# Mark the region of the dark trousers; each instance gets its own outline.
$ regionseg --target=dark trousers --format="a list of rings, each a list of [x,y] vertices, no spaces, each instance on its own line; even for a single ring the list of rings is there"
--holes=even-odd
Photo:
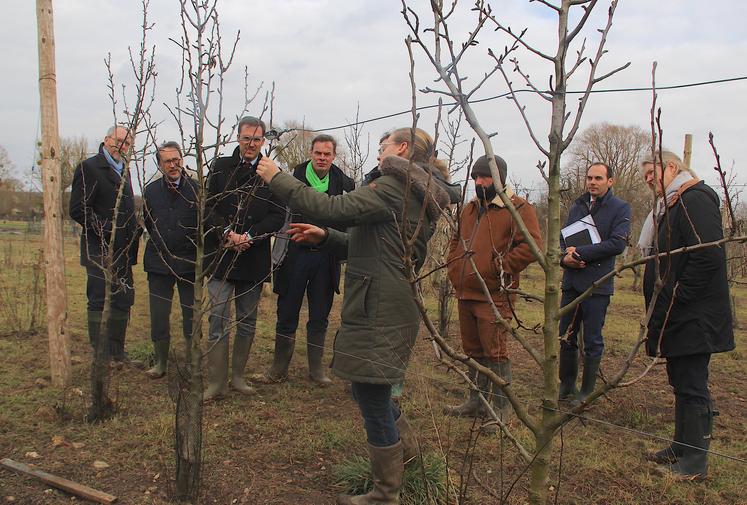
[[[173,275],[153,273],[149,271],[148,277],[151,332],[151,339],[155,341],[170,340],[170,317],[175,283],[178,290],[182,316],[182,330],[185,338],[191,338],[194,297],[194,274],[179,278]]]
[[[331,275],[333,258],[328,252],[299,248],[291,258],[286,258],[286,262],[292,260],[290,264],[284,265],[288,270],[287,290],[282,294],[278,294],[276,332],[280,335],[289,336],[294,335],[298,327],[300,310],[303,302],[304,294],[307,298],[309,315],[306,327],[308,335],[323,334],[327,330],[329,314],[333,303],[334,291]]]
[[[398,442],[400,438],[395,422],[400,415],[400,410],[391,398],[391,392],[392,386],[388,384],[378,384],[351,382],[352,394],[358,405],[363,418],[369,444],[376,447],[385,447],[390,446]]]
[[[562,350],[578,350],[578,330],[583,322],[583,333],[584,355],[589,358],[598,358],[602,356],[604,348],[604,342],[602,332],[610,299],[610,295],[592,295],[584,300],[573,310],[561,317],[559,331]],[[562,291],[561,308],[578,297],[581,293],[572,289]]]
[[[711,354],[698,354],[678,357],[668,357],[666,366],[669,383],[672,387],[677,398],[684,405],[703,405],[710,406],[711,400],[708,388],[708,368]]]
[[[115,277],[111,283],[111,307],[122,312],[128,312],[130,308],[134,303],[134,289],[132,268],[130,264],[116,268]],[[93,266],[86,266],[87,282],[86,291],[89,311],[101,312],[104,308],[106,283],[105,282],[105,275],[101,268]]]

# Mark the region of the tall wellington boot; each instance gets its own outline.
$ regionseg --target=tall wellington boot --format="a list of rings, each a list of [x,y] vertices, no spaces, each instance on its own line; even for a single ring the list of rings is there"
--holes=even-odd
[[[224,337],[216,341],[208,341],[207,366],[208,386],[203,396],[203,401],[208,401],[222,397],[227,393],[228,388],[227,384],[228,364],[228,338]]]
[[[592,358],[585,355],[584,360],[584,366],[582,378],[582,384],[581,389],[577,396],[577,400],[579,403],[585,400],[590,395],[593,393],[601,360],[601,357]]]
[[[268,383],[279,383],[287,380],[289,366],[293,355],[295,344],[295,334],[289,335],[282,335],[277,333],[275,337],[275,345],[273,359],[273,363],[269,370],[264,375],[263,380]]]
[[[492,398],[492,406],[500,418],[503,423],[507,423],[509,420],[513,409],[511,403],[500,388],[494,384],[492,384],[493,389]],[[512,374],[511,361],[507,359],[491,364],[491,369],[498,375],[508,383],[512,383]]]
[[[255,389],[247,384],[244,377],[245,368],[253,341],[254,335],[242,336],[237,335],[234,341],[233,350],[231,372],[231,384],[232,388],[244,394],[250,395],[256,393]]]
[[[468,394],[468,398],[461,404],[454,406],[446,406],[443,411],[445,415],[456,417],[479,417],[484,411],[483,406],[479,396],[480,391],[470,388]],[[478,388],[487,396],[489,389],[489,381],[486,376],[470,369],[470,377],[476,384]],[[484,366],[488,366],[488,362],[483,358],[475,358],[476,361]]]
[[[677,443],[682,441],[683,425],[683,420],[682,401],[675,397],[675,412],[674,431],[673,442],[666,447],[656,452],[651,452],[646,455],[647,460],[660,464],[674,464],[683,454],[683,446]]]
[[[664,473],[677,480],[703,480],[707,477],[708,453],[712,432],[714,413],[710,405],[683,405],[682,410],[683,419],[682,430],[682,453],[675,463],[665,467]]]
[[[124,363],[129,361],[125,349],[125,341],[127,328],[129,317],[129,311],[123,311],[116,309],[111,309],[111,314],[109,324],[109,333],[110,355],[115,362]]]
[[[368,448],[371,465],[373,488],[368,494],[355,496],[345,495],[338,496],[337,505],[399,505],[399,499],[404,469],[402,443],[398,442],[393,445],[385,447],[374,447],[369,444]]]
[[[416,460],[420,453],[417,437],[404,414],[400,413],[399,417],[395,420],[395,424],[398,430],[403,450],[403,462],[406,465]]]
[[[321,386],[326,386],[332,383],[331,379],[326,376],[322,362],[323,362],[324,347],[326,332],[307,332],[307,352],[309,371],[309,375],[312,381]]]
[[[87,315],[88,331],[90,344],[92,349],[96,349],[99,338],[102,320],[102,311],[88,311]]]
[[[559,377],[560,381],[559,396],[558,400],[562,402],[574,400],[578,392],[576,388],[576,381],[578,373],[579,363],[578,350],[574,348],[565,349],[561,348],[559,356]]]
[[[167,365],[170,343],[168,339],[154,341],[153,343],[155,358],[155,362],[153,367],[145,372],[147,376],[153,379],[158,379],[165,376],[167,369]]]

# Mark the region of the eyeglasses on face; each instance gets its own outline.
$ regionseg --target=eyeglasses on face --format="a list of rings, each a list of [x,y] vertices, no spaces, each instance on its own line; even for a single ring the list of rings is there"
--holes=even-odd
[[[378,152],[380,154],[382,154],[386,148],[385,146],[392,145],[396,145],[404,143],[402,142],[383,142],[379,145]]]
[[[264,139],[264,137],[260,136],[241,136],[237,139],[242,143],[249,143],[254,144],[261,143]]]
[[[173,158],[162,160],[163,165],[175,165],[177,166],[181,164],[182,160],[183,159],[179,157],[177,158]]]

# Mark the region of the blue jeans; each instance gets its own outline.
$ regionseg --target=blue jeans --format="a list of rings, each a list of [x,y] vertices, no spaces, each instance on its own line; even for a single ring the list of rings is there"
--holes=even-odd
[[[562,350],[578,350],[577,338],[579,329],[583,322],[584,355],[589,358],[598,358],[602,356],[604,348],[604,342],[602,332],[610,299],[610,295],[591,295],[576,306],[576,308],[563,316],[560,321],[559,329],[561,346]],[[578,297],[581,293],[572,289],[562,291],[561,308]]]
[[[396,444],[400,438],[395,422],[400,416],[400,410],[391,398],[391,392],[392,386],[388,384],[377,384],[352,382],[352,394],[358,405],[363,418],[369,444],[376,447],[386,447]]]

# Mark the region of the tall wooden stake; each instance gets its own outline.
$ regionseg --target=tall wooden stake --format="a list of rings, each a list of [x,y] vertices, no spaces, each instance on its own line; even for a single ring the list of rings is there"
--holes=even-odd
[[[692,149],[692,134],[685,134],[684,146],[683,155],[683,162],[686,168],[689,169],[691,165]]]
[[[64,261],[61,192],[61,176],[56,84],[55,51],[52,0],[36,0],[37,14],[39,66],[39,82],[41,121],[41,160],[44,208],[44,248],[50,364],[52,383],[58,387],[63,387],[69,383],[71,376],[70,347],[69,337],[66,332],[67,306]]]

